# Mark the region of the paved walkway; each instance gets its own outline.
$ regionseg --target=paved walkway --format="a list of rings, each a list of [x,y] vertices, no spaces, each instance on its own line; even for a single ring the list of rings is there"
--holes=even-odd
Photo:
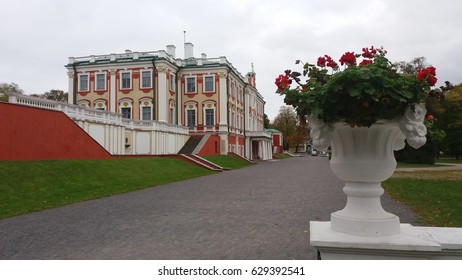
[[[0,220],[0,259],[316,259],[315,249],[309,245],[309,220],[330,220],[330,213],[344,207],[346,198],[342,191],[343,184],[331,172],[327,158],[317,157],[296,157],[282,160],[262,162],[246,168],[161,186],[16,217]],[[414,222],[414,214],[405,207],[384,196],[383,205],[387,210],[400,216],[402,222]]]
[[[432,167],[428,167],[408,168],[397,168],[396,171],[405,172],[425,171],[443,171],[458,170],[462,170],[462,164],[438,164],[438,166]]]

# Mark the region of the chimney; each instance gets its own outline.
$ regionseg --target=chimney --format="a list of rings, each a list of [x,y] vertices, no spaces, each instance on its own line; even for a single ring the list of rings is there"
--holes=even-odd
[[[192,43],[188,42],[184,44],[184,59],[193,58],[194,58],[193,48],[194,46]]]
[[[167,54],[171,55],[174,58],[176,58],[176,47],[173,45],[168,45],[166,46],[167,50]]]

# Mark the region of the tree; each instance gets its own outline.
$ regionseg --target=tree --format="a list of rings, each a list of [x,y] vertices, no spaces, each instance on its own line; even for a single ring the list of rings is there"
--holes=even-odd
[[[42,94],[32,94],[31,96],[37,97],[40,98],[62,102],[67,102],[68,100],[68,93],[66,93],[62,90],[57,90],[53,89],[49,91]]]
[[[446,142],[451,153],[458,159],[462,156],[462,83],[456,86],[446,94],[444,104],[445,109],[446,135]]]
[[[429,65],[426,61],[426,57],[418,57],[408,62],[404,61],[402,61],[395,63],[395,64],[402,73],[412,74],[416,74],[418,70],[428,67]]]
[[[442,87],[431,91],[425,101],[427,110],[427,118],[424,123],[427,127],[427,140],[426,144],[417,150],[406,144],[405,149],[395,152],[395,157],[398,162],[415,163],[434,164],[439,152],[441,141],[445,134],[442,128],[442,123],[444,111],[442,104],[443,100],[441,97],[444,96],[444,92],[450,88],[450,83],[446,81],[446,87]],[[395,63],[399,71],[411,75],[415,75],[418,70],[428,67],[429,65],[424,57],[418,57],[408,62],[402,61]]]
[[[266,129],[270,128],[270,121],[267,115],[265,113],[264,116],[264,128]]]
[[[6,96],[6,93],[18,93],[22,94],[23,92],[23,90],[19,88],[19,87],[17,84],[13,83],[0,83],[0,101],[3,101],[7,102],[8,100],[8,96]]]
[[[272,127],[280,131],[283,135],[283,148],[288,151],[289,148],[289,143],[290,137],[296,132],[297,120],[297,115],[293,107],[289,106],[281,106],[278,114],[275,118],[273,122]]]

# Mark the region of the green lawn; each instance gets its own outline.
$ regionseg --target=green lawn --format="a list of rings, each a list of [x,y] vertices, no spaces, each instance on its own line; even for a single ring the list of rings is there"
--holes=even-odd
[[[280,159],[288,158],[291,157],[289,154],[279,153],[275,154],[273,154],[273,158]]]
[[[462,160],[450,159],[439,159],[435,162],[439,163],[454,164],[462,164]]]
[[[432,164],[419,164],[401,163],[397,163],[397,168],[416,168],[433,167],[442,167],[449,166],[446,164],[438,164],[440,163]]]
[[[407,205],[419,215],[419,222],[431,226],[454,227],[462,227],[462,182],[460,174],[448,171],[443,172],[437,171],[425,172],[426,178],[433,176],[433,179],[417,179],[423,177],[424,173],[406,174],[395,176],[383,183],[384,190],[393,198]]]
[[[95,160],[44,161],[14,162],[0,161],[0,218],[8,217],[60,206],[80,201],[94,199],[144,188],[211,174],[214,172],[187,163],[177,159],[169,158],[129,158],[125,159]]]
[[[251,165],[253,164],[249,162],[240,158],[230,155],[213,155],[209,156],[204,156],[202,157],[220,166],[225,168],[236,169]]]

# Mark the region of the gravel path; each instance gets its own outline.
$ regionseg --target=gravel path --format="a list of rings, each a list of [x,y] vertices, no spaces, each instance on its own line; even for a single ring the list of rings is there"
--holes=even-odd
[[[245,168],[114,196],[6,219],[0,221],[0,259],[316,259],[315,249],[309,245],[309,220],[328,221],[331,213],[344,207],[346,198],[342,191],[343,183],[332,174],[327,158],[305,156],[264,162]],[[414,214],[404,206],[384,196],[382,200],[385,209],[399,216],[402,222],[412,223],[415,219]]]

